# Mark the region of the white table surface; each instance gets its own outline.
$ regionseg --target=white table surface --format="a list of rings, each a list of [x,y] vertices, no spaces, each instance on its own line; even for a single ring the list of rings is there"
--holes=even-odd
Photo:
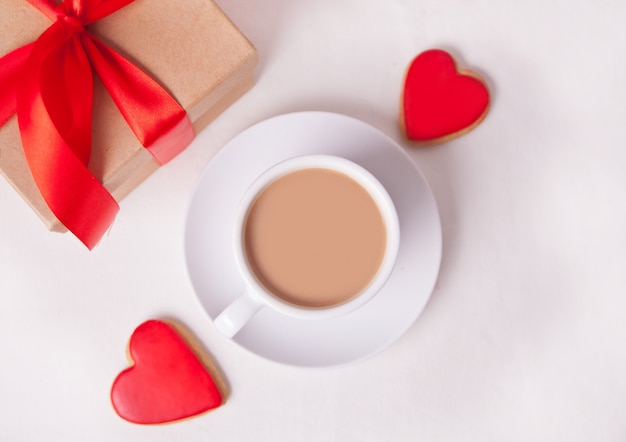
[[[125,199],[111,232],[93,252],[88,252],[73,236],[50,233],[4,180],[0,180],[0,439],[4,441],[372,441],[623,441],[626,437],[626,35],[626,3],[620,0],[596,2],[545,0],[512,1],[362,0],[219,0],[221,6],[259,50],[258,85],[207,128],[209,143],[192,145]],[[439,282],[423,314],[402,338],[387,350],[363,362],[341,368],[310,370],[282,366],[253,355],[220,336],[197,302],[186,273],[183,251],[183,226],[192,189],[207,162],[231,138],[250,125],[278,114],[302,110],[321,110],[346,114],[371,124],[399,142],[427,177],[440,207],[445,240]],[[230,391],[228,402],[218,410],[182,423],[155,427],[136,426],[119,419],[107,399],[113,378],[126,366],[125,347],[133,329],[148,318],[174,318],[196,333],[224,374]],[[482,73],[493,91],[492,111],[482,125],[462,138],[432,148],[418,148],[405,141],[398,127],[398,102],[405,68],[415,55],[434,46],[449,50],[462,65]]]

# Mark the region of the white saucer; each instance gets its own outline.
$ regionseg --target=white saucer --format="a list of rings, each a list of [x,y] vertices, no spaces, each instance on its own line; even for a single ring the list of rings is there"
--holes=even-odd
[[[186,258],[190,278],[199,300],[212,320],[235,299],[243,289],[243,282],[237,270],[233,249],[233,226],[237,204],[247,188],[260,173],[275,163],[295,156],[307,154],[331,154],[344,157],[365,167],[385,186],[396,206],[400,222],[401,236],[399,253],[395,269],[384,287],[376,297],[358,310],[339,318],[319,320],[292,319],[265,307],[231,340],[261,357],[284,364],[307,367],[326,367],[346,364],[374,355],[388,346],[401,336],[419,316],[429,299],[437,278],[441,256],[441,226],[435,200],[424,178],[400,146],[378,130],[360,121],[342,115],[319,112],[301,112],[274,117],[248,128],[225,145],[208,164],[198,183],[190,204],[185,235]]]

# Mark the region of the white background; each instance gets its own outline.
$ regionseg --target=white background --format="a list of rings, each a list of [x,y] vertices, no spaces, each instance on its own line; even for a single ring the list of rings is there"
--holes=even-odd
[[[73,236],[50,233],[4,180],[0,180],[0,435],[1,441],[172,441],[626,441],[626,126],[626,3],[543,0],[511,1],[463,0],[219,0],[220,5],[260,51],[257,86],[208,127],[208,144],[194,144],[124,200],[112,231],[94,251],[88,252]],[[393,347],[363,362],[342,368],[310,370],[282,366],[255,356],[220,336],[197,302],[185,270],[182,229],[193,186],[210,157],[241,130],[268,117],[299,110],[333,111],[361,119],[399,141],[429,180],[441,211],[444,237],[443,263],[438,284],[422,316]],[[113,378],[126,366],[125,345],[134,328],[148,318],[174,318],[196,333],[224,374],[231,393],[224,407],[186,422],[156,427],[133,426],[117,417],[107,399]],[[398,106],[405,67],[417,53],[437,46],[453,53],[461,65],[483,74],[493,93],[492,111],[481,126],[461,138],[436,147],[418,148],[405,141],[398,127]]]

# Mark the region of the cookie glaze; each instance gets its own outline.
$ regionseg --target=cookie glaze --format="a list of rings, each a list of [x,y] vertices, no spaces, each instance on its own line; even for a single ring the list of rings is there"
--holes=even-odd
[[[116,413],[124,419],[139,424],[157,424],[175,421],[195,416],[220,406],[224,400],[212,376],[187,343],[169,323],[156,320],[149,320],[138,327],[131,336],[128,348],[130,357],[134,364],[120,373],[115,380],[111,389],[111,400]]]
[[[442,142],[456,137],[476,127],[486,116],[489,110],[490,96],[487,86],[479,75],[469,70],[458,70],[455,61],[449,53],[438,49],[422,52],[411,62],[406,73],[402,98],[401,119],[407,138],[421,142]]]

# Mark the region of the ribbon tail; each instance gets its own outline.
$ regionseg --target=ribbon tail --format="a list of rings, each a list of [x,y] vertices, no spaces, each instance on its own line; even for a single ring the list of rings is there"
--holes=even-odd
[[[90,69],[85,55],[84,61],[67,59],[73,55],[80,57],[75,51],[64,51],[58,44],[68,44],[59,33],[65,32],[59,26],[53,25],[35,42],[17,86],[17,116],[25,155],[33,177],[44,199],[57,218],[91,250],[96,245],[112,223],[119,209],[116,201],[87,168],[89,145],[84,145],[90,141],[75,137],[68,142],[64,136],[74,132],[73,127],[84,124],[84,120],[66,112],[61,108],[46,104],[45,90],[60,82],[69,83],[72,78],[90,76],[92,72],[84,72],[85,65]],[[92,89],[69,94],[67,106],[82,109],[80,103],[76,103],[78,97],[94,93]],[[88,82],[78,82],[83,90]],[[41,78],[50,76],[56,69],[57,73],[53,78]],[[59,56],[62,52],[68,54],[66,58]],[[82,128],[77,131],[84,134],[86,130]],[[62,127],[57,127],[56,123],[63,122]],[[75,117],[77,121],[66,121]]]
[[[93,67],[128,124],[140,142],[157,160],[160,164],[165,164],[183,150],[194,139],[194,130],[186,112],[174,98],[159,84],[139,68],[88,33],[81,34],[82,43]]]
[[[17,86],[20,76],[23,71],[23,67],[32,49],[33,44],[29,44],[21,47],[7,54],[0,59],[0,126],[4,125],[16,111],[16,102]]]

